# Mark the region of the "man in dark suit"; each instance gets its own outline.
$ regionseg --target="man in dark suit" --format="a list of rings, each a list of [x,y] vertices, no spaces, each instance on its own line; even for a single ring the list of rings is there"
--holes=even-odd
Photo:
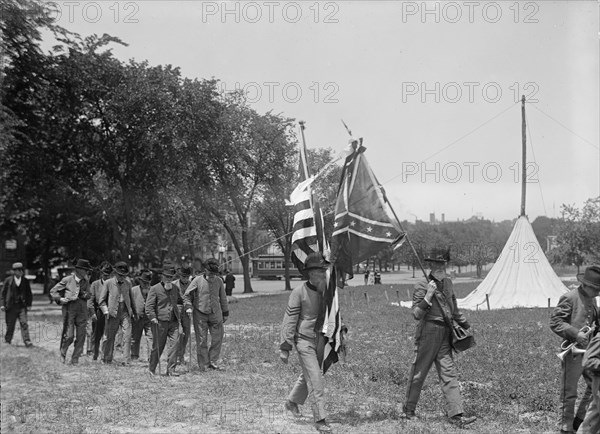
[[[91,318],[91,333],[88,333],[88,339],[91,339],[88,343],[88,349],[91,348],[93,355],[93,360],[97,360],[98,358],[101,340],[104,334],[105,324],[105,318],[99,306],[100,296],[102,287],[107,280],[110,279],[113,270],[111,264],[104,260],[99,267],[101,275],[100,278],[92,282],[90,288],[91,297],[88,301],[88,314]]]
[[[27,318],[27,308],[32,306],[32,293],[30,285],[28,281],[24,276],[23,264],[19,262],[12,264],[13,275],[5,279],[2,289],[0,304],[0,310],[5,311],[7,328],[5,338],[5,342],[9,344],[11,343],[15,328],[17,319],[19,320],[21,331],[23,341],[28,348],[33,345],[30,341]]]
[[[63,336],[60,347],[61,357],[61,361],[65,364],[68,349],[70,345],[74,340],[74,348],[71,360],[71,364],[76,365],[80,357],[83,352],[86,334],[86,327],[88,318],[87,301],[91,296],[89,289],[89,275],[92,270],[89,261],[80,258],[75,265],[75,272],[71,275],[65,277],[52,288],[50,292],[52,299],[62,305],[63,323]]]
[[[112,363],[114,350],[115,338],[119,328],[123,328],[123,339],[126,344],[123,350],[124,356],[123,365],[131,365],[131,352],[132,318],[136,317],[132,299],[132,286],[127,277],[129,274],[129,267],[127,263],[121,261],[116,263],[114,267],[115,276],[107,280],[102,287],[101,292],[99,305],[105,317],[106,337],[103,350],[103,362],[108,364]]]
[[[162,272],[161,280],[162,281],[151,287],[146,300],[145,311],[152,324],[153,342],[153,346],[150,358],[149,371],[151,375],[155,375],[155,370],[167,342],[169,340],[168,360],[166,376],[180,376],[175,371],[177,360],[177,356],[180,315],[177,305],[183,303],[177,286],[172,283],[176,273],[175,267],[170,265],[166,265]]]
[[[436,366],[442,390],[446,403],[445,409],[450,423],[461,428],[472,423],[476,420],[475,416],[463,416],[463,407],[452,350],[452,321],[455,321],[465,329],[471,328],[466,319],[458,308],[452,282],[446,273],[446,263],[449,259],[449,251],[433,249],[425,260],[428,264],[431,271],[428,277],[417,283],[414,288],[412,309],[414,318],[419,322],[416,329],[415,344],[415,357],[409,373],[406,401],[403,407],[403,417],[409,419],[415,417],[415,411],[425,379],[432,365]]]
[[[224,280],[225,286],[225,291],[227,296],[232,296],[232,292],[234,287],[235,287],[235,277],[231,272],[230,270],[227,270],[226,273]]]
[[[559,301],[551,316],[550,323],[551,330],[563,339],[576,343],[580,350],[586,348],[589,342],[590,336],[583,331],[584,327],[598,326],[599,313],[594,298],[600,294],[600,266],[591,266],[586,269],[584,274],[576,277],[582,284],[577,288],[572,290],[562,296]],[[565,434],[571,434],[576,432],[585,417],[587,408],[592,398],[592,379],[588,372],[584,371],[582,366],[583,354],[576,350],[567,352],[561,363],[561,391],[560,395],[561,407],[560,433]],[[579,378],[583,375],[586,385],[585,391],[579,403],[577,411],[574,410],[577,399]]]

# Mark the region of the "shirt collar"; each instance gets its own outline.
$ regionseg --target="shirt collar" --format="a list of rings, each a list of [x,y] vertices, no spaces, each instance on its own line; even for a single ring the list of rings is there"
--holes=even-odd
[[[308,281],[307,280],[306,284],[308,288],[314,291],[317,291],[317,287],[312,284]]]

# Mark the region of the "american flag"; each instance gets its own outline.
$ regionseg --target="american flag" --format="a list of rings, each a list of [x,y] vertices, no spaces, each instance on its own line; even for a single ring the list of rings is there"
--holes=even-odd
[[[290,197],[290,204],[294,206],[294,222],[292,240],[292,251],[291,258],[299,271],[303,271],[305,261],[308,255],[313,252],[321,252],[326,260],[329,260],[329,244],[324,237],[323,224],[323,215],[318,203],[313,197],[311,185],[315,178],[310,176],[307,161],[307,155],[304,138],[300,147],[300,158],[299,169],[301,182],[292,193]],[[333,363],[338,362],[338,354],[342,341],[341,332],[342,326],[338,300],[336,272],[332,266],[328,271],[328,286],[324,293],[324,306],[322,332],[325,339],[324,352],[322,367],[324,374]],[[302,134],[305,126],[300,123]]]

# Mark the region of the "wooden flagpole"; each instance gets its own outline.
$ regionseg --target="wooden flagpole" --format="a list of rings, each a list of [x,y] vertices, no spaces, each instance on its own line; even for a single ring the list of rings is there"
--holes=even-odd
[[[526,130],[525,107],[525,97],[523,94],[521,99],[522,105],[521,109],[522,119],[522,190],[521,205],[520,216],[525,216],[526,190],[526,177],[527,173],[526,166]]]

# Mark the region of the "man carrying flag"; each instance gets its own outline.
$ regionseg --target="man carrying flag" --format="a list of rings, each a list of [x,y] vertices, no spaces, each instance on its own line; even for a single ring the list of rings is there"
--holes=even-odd
[[[303,268],[308,281],[293,290],[290,295],[281,330],[280,357],[283,363],[288,364],[289,353],[295,345],[297,351],[302,371],[288,397],[284,407],[296,417],[301,417],[298,405],[303,405],[310,394],[315,427],[320,432],[332,432],[326,421],[323,374],[321,370],[323,358],[324,341],[322,331],[324,319],[324,293],[328,287],[327,272],[330,264],[325,260],[320,252],[314,252],[309,254]]]

